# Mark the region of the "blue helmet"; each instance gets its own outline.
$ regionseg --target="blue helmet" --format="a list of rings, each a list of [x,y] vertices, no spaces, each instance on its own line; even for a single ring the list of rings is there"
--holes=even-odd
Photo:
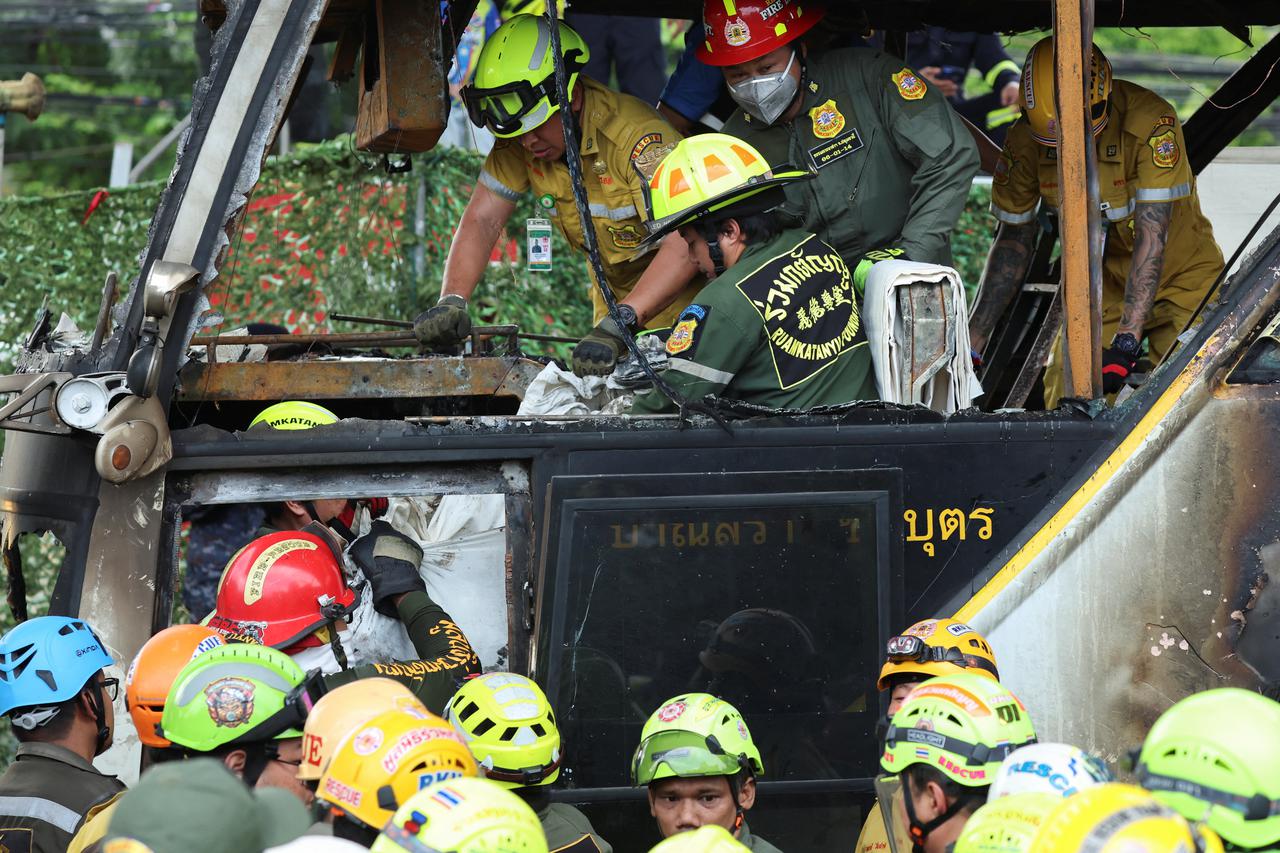
[[[114,662],[100,639],[88,624],[78,619],[58,616],[47,616],[31,619],[15,627],[0,638],[0,715],[10,715],[15,709],[54,705],[75,697],[98,672]],[[47,716],[22,727],[31,728],[47,722],[53,716]]]

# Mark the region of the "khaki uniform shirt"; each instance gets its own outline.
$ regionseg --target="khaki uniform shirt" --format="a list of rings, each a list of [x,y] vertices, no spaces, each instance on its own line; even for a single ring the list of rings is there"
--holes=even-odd
[[[643,225],[645,208],[642,186],[652,175],[658,164],[682,137],[651,107],[633,97],[618,93],[589,78],[579,77],[585,96],[580,118],[580,151],[591,217],[608,285],[618,300],[629,294],[653,257],[653,251],[637,256],[637,249],[646,232]],[[567,166],[563,161],[549,162],[537,159],[515,139],[499,139],[486,159],[478,182],[504,199],[515,201],[528,190],[536,196],[539,208],[555,223],[571,248],[584,252],[584,238]],[[650,328],[669,327],[693,296],[691,289],[666,310],[649,321]],[[595,323],[607,315],[606,305],[595,287],[590,288]]]
[[[124,784],[114,777],[102,774],[89,762],[70,750],[57,745],[44,743],[24,743],[18,746],[15,760],[0,778],[0,847],[14,853],[64,853],[88,813],[125,790]]]
[[[572,805],[561,803],[551,803],[537,812],[551,853],[612,853],[612,847],[597,834],[586,816]]]

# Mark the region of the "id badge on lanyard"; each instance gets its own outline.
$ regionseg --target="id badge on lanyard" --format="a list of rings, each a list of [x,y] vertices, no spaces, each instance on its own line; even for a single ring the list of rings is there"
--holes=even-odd
[[[527,270],[538,272],[547,272],[552,270],[552,239],[551,222],[547,219],[531,218],[526,220],[527,250]]]

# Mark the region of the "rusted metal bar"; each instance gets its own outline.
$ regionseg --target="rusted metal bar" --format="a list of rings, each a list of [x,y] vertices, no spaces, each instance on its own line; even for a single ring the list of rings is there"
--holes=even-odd
[[[1086,96],[1091,38],[1084,28],[1092,23],[1092,0],[1061,0],[1054,4],[1055,64],[1058,116],[1058,172],[1061,202],[1060,211],[1063,297],[1066,343],[1066,383],[1069,396],[1091,399],[1101,393],[1100,346],[1095,337],[1091,303],[1090,216],[1097,217],[1096,159]]]
[[[318,344],[348,345],[399,346],[419,346],[418,340],[412,336],[401,332],[362,332],[356,333],[312,334],[235,335],[221,336],[195,336],[190,342],[194,346],[243,345],[274,345],[289,344],[303,346]]]
[[[532,333],[518,332],[518,326],[511,324],[480,326],[473,327],[473,334],[484,336],[495,336],[510,335],[514,329],[518,339],[575,344],[580,343],[580,338]],[[413,322],[392,319],[333,313],[329,315],[330,319],[339,321],[383,325],[396,328],[413,329]]]

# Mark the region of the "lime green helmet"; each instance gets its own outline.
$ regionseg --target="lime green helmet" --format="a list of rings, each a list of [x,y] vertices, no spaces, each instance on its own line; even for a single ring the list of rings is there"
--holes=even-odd
[[[1157,719],[1143,743],[1136,771],[1137,781],[1159,800],[1191,821],[1203,821],[1228,843],[1247,850],[1274,847],[1280,844],[1280,703],[1241,688],[1219,688],[1195,694],[1176,703]]]
[[[465,740],[485,776],[504,788],[551,785],[559,777],[561,756],[561,739],[550,704],[540,687],[530,679],[513,673],[493,672],[468,680],[449,702],[445,710],[446,718]]]
[[[339,419],[329,410],[317,404],[305,401],[285,401],[273,405],[259,413],[250,424],[251,428],[263,422],[278,430],[297,430],[308,429],[318,426],[337,423]]]
[[[374,853],[548,853],[548,844],[536,813],[519,796],[486,779],[462,777],[433,784],[415,793],[397,811],[372,846]]]
[[[539,127],[558,111],[555,78],[555,58],[551,50],[551,23],[543,16],[519,13],[506,21],[485,41],[478,58],[473,82],[462,89],[462,96],[470,119],[477,127],[486,127],[496,136],[502,138],[516,137]],[[568,95],[572,97],[579,73],[589,59],[589,49],[579,34],[563,22],[557,22],[568,85]]]
[[[994,780],[1004,758],[1013,750],[1036,741],[1035,731],[1023,705],[1009,690],[990,678],[969,673],[958,673],[929,679],[914,689],[893,718],[887,732],[881,767],[890,774],[899,774],[915,764],[929,765],[962,786],[975,788],[988,786]]]
[[[665,839],[651,849],[649,853],[739,853],[750,850],[723,827],[715,824],[708,824],[692,831],[680,832]]]
[[[737,776],[742,770],[754,776],[763,775],[764,770],[760,754],[740,713],[729,703],[705,693],[691,693],[672,698],[652,714],[642,729],[641,740],[632,760],[631,775],[633,785],[642,786],[664,778],[691,778],[713,776]]]
[[[965,824],[955,844],[954,853],[1028,853],[1031,849],[1032,840],[1044,819],[1062,800],[1061,795],[1045,793],[1023,793],[1008,796],[987,803],[976,810]]]
[[[194,659],[180,671],[167,696],[160,725],[162,735],[177,746],[198,752],[208,752],[228,744],[251,743],[302,737],[298,716],[286,709],[288,695],[303,683],[306,673],[287,655],[271,647],[249,644],[230,644],[214,648]]]

